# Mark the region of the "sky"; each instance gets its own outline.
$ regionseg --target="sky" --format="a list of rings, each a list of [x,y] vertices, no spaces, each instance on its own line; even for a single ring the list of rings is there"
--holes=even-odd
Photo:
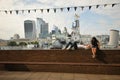
[[[24,21],[27,20],[35,20],[36,22],[36,18],[43,18],[44,21],[49,24],[49,31],[51,31],[53,27],[53,25],[55,25],[63,31],[64,27],[66,27],[67,28],[69,33],[71,32],[72,23],[75,19],[75,14],[79,15],[80,27],[80,34],[89,35],[94,35],[92,36],[99,35],[103,35],[110,34],[110,30],[113,29],[120,31],[120,4],[116,5],[113,8],[111,5],[107,5],[105,8],[102,4],[109,4],[116,3],[120,3],[120,0],[6,0],[0,0],[0,39],[10,39],[11,36],[12,38],[14,34],[19,34],[21,38],[24,38]],[[45,12],[41,13],[40,10],[35,11],[37,12],[31,11],[29,14],[27,11],[23,13],[21,12],[20,11],[17,15],[15,11],[13,11],[11,15],[10,13],[7,14],[3,11],[2,10],[16,10],[35,9],[41,9],[56,8],[72,7],[79,6],[84,6],[96,5],[101,4],[97,9],[96,6],[92,6],[91,10],[90,8],[90,11],[88,7],[86,7],[82,10],[81,8],[77,8],[76,12],[75,10],[74,12],[74,8],[71,8],[69,12],[68,12],[66,8],[61,12],[59,9],[56,13],[51,9],[50,10],[48,14],[47,11],[43,11]]]

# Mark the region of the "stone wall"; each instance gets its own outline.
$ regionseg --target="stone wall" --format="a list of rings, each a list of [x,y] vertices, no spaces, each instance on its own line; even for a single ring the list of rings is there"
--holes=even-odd
[[[91,50],[88,50],[80,49],[78,50],[0,50],[0,65],[4,65],[4,67],[7,70],[15,70],[32,71],[43,71],[43,72],[47,71],[54,72],[71,72],[88,73],[94,73],[111,74],[120,74],[120,54],[120,50],[100,50],[97,52],[97,56],[94,60],[92,57],[92,55]],[[0,67],[2,69],[4,68],[2,67]]]

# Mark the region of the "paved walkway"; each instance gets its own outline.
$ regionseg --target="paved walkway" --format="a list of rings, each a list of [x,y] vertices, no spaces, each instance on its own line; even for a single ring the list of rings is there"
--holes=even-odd
[[[47,72],[23,72],[15,71],[17,72],[13,71],[9,72],[10,71],[0,71],[0,80],[120,80],[120,75],[110,75],[96,74],[87,74],[73,73],[61,73]]]

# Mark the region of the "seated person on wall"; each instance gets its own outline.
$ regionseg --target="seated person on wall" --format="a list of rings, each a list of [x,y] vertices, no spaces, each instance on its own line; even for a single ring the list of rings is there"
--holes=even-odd
[[[73,49],[75,50],[78,49],[77,42],[78,44],[78,42],[74,40],[70,34],[68,36],[67,43],[66,47],[64,48],[68,50]]]
[[[94,37],[92,37],[91,42],[91,46],[92,54],[92,58],[95,58],[96,57],[96,53],[99,48],[100,48],[100,44],[98,40]]]

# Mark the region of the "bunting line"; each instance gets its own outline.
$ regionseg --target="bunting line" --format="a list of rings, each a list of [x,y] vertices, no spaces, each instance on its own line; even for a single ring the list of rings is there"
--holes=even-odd
[[[84,8],[88,7],[89,10],[94,6],[97,8],[99,8],[101,6],[105,7],[109,5],[111,5],[111,7],[114,7],[116,5],[120,4],[120,3],[112,3],[110,4],[100,4],[94,5],[84,6],[78,6],[68,7],[54,8],[40,9],[29,9],[15,10],[0,10],[0,13],[3,12],[6,14],[9,14],[7,13],[12,14],[14,12],[17,14],[19,14],[19,12],[25,13],[23,12],[27,11],[27,13],[31,13],[31,11],[38,12],[36,11],[40,11],[42,13],[46,10],[48,14],[50,11],[51,10],[53,10],[55,14],[59,8],[60,9],[62,13],[64,9],[67,9],[68,13],[71,9],[72,8],[73,8],[75,12],[78,8],[82,8],[81,9],[83,12]]]

